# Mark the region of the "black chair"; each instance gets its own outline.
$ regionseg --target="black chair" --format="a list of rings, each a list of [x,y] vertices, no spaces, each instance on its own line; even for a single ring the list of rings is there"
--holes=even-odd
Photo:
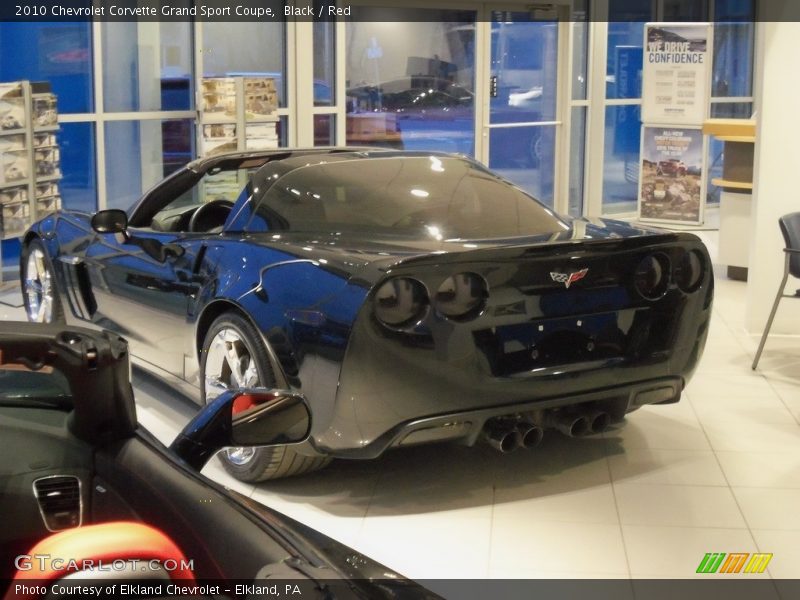
[[[785,263],[783,277],[757,351],[751,369],[756,369],[781,298],[785,297],[800,298],[800,289],[794,294],[785,294],[784,291],[789,275],[800,279],[800,212],[795,212],[783,216],[779,220],[779,225],[785,241]]]

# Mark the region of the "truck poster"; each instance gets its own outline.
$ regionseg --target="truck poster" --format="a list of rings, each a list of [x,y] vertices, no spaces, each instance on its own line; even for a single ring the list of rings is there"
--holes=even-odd
[[[662,126],[643,126],[642,131],[641,160],[639,192],[639,220],[680,224],[702,224],[704,215],[706,176],[704,166],[705,140],[700,127]]]

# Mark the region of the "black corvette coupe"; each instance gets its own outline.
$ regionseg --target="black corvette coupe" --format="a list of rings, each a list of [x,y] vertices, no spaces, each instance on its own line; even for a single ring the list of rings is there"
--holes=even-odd
[[[285,390],[229,390],[204,407],[167,449],[137,424],[126,342],[115,334],[65,326],[4,322],[0,324],[0,436],[7,450],[0,455],[0,513],[3,517],[0,542],[0,596],[10,600],[49,598],[284,598],[367,599],[438,598],[434,594],[363,555],[295,521],[208,480],[196,471],[222,446],[298,442],[309,434],[310,414],[304,397]]]
[[[222,455],[225,466],[236,478],[253,481],[302,473],[325,465],[332,458],[373,458],[393,447],[447,441],[472,445],[482,439],[503,451],[535,446],[549,428],[573,435],[595,434],[642,405],[677,402],[703,351],[711,313],[714,280],[707,250],[695,235],[637,228],[621,222],[563,218],[478,163],[453,155],[341,148],[240,153],[194,161],[151,189],[130,211],[104,210],[93,215],[66,211],[43,218],[25,235],[21,261],[23,293],[29,320],[89,324],[124,335],[138,364],[194,394],[203,405],[227,389],[257,386],[295,390],[307,399],[314,418],[307,442],[266,449],[230,448]]]

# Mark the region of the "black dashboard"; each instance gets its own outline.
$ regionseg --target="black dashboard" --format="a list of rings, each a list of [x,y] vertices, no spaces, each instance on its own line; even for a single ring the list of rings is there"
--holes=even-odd
[[[26,551],[36,542],[50,534],[51,530],[71,526],[77,517],[79,523],[86,519],[89,511],[93,469],[93,449],[87,444],[79,440],[69,431],[68,424],[70,413],[59,409],[0,406],[0,424],[2,428],[2,451],[0,455],[0,514],[9,526],[0,528],[0,577],[7,577],[14,565],[13,558]]]

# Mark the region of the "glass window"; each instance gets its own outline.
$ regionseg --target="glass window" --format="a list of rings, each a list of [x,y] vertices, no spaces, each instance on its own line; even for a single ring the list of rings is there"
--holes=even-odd
[[[712,92],[713,97],[738,96],[751,96],[753,88],[753,71],[755,5],[754,0],[715,0],[714,56]]]
[[[603,200],[603,213],[631,212],[635,210],[638,190],[640,145],[640,106],[610,106],[606,108],[605,129]]]
[[[335,23],[328,21],[318,21],[313,24],[314,52],[313,64],[314,72],[313,92],[314,94],[314,106],[333,106],[335,102],[335,44],[336,40],[335,33]]]
[[[588,52],[589,30],[589,23],[584,21],[577,21],[572,24],[574,45],[573,50],[572,81],[572,100],[585,100],[587,97],[588,81]]]
[[[708,5],[707,0],[663,0],[663,15],[662,22],[680,22],[691,21],[700,22],[708,20]]]
[[[0,81],[30,80],[50,82],[53,92],[58,96],[58,110],[62,113],[84,113],[93,111],[92,54],[91,23],[8,23],[0,23]]]
[[[568,213],[573,216],[580,216],[583,212],[585,160],[586,129],[587,107],[573,107],[571,113],[569,159],[569,183],[568,196],[569,200]]]
[[[724,142],[712,136],[709,138],[708,151],[708,176],[707,199],[708,203],[717,203],[719,202],[722,189],[712,184],[712,178],[722,178],[724,154]],[[712,118],[739,118],[746,119],[752,117],[752,103],[712,103],[711,108],[711,114]]]
[[[491,51],[493,86],[490,108],[492,123],[513,122],[531,122],[553,120],[556,114],[558,62],[558,23],[554,21],[534,21],[529,12],[497,12],[492,13]]]
[[[103,22],[103,78],[105,111],[133,111],[190,110],[193,104],[192,73],[192,24],[187,22]]]
[[[252,22],[212,22],[203,23],[202,58],[204,76],[211,77],[243,75],[261,76],[274,78],[278,89],[279,107],[286,107],[286,75],[285,60],[285,23],[256,21]]]
[[[515,187],[507,184],[490,173],[465,160],[448,157],[419,157],[352,159],[304,167],[297,161],[298,168],[278,179],[257,204],[253,221],[248,230],[283,230],[327,233],[349,231],[407,236],[417,239],[477,239],[560,233],[566,227],[553,213]]]
[[[396,9],[393,21],[387,21],[386,9],[353,8],[353,20],[347,22],[347,144],[385,146],[411,150],[436,150],[474,154],[475,11],[420,9],[412,10]]]
[[[609,0],[608,27],[607,82],[607,97],[616,99],[623,98],[641,98],[642,80],[644,23],[655,19],[650,3],[637,0]]]
[[[499,174],[520,187],[548,206],[554,205],[555,145],[556,126],[549,125],[506,128],[491,128],[489,137],[490,151],[489,167]]]
[[[331,146],[335,145],[335,131],[336,115],[326,115],[314,115],[314,146]]]
[[[162,179],[192,160],[194,153],[194,120],[144,120],[140,121],[110,121],[105,124],[107,207],[128,209],[139,199],[143,192]]]
[[[93,123],[62,123],[58,138],[61,150],[61,164],[63,176],[60,182],[60,190],[62,198],[62,207],[66,209],[79,210],[93,213],[97,208],[97,190],[95,153],[95,129]]]

